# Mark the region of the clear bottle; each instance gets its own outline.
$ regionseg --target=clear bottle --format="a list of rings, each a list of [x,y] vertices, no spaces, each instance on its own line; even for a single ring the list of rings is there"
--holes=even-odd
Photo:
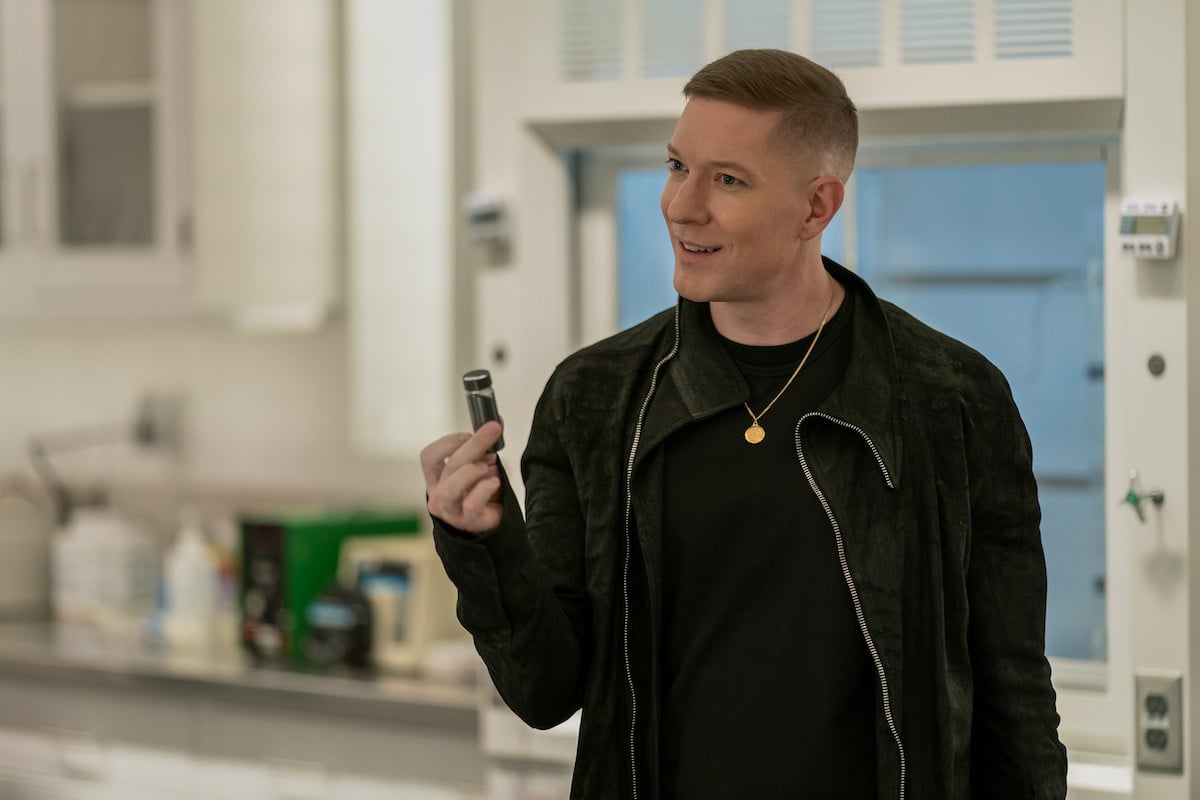
[[[170,646],[184,649],[212,645],[214,621],[217,611],[219,579],[218,566],[200,525],[199,515],[193,509],[184,509],[181,513],[180,530],[175,542],[168,551],[164,560],[165,595],[164,600],[163,634]]]
[[[465,373],[462,378],[467,400],[468,408],[473,427],[477,431],[485,422],[493,420],[500,421],[495,394],[492,384],[492,379],[489,371],[484,369],[477,369]],[[503,434],[488,452],[497,452],[504,447]]]
[[[52,596],[55,618],[64,622],[96,624],[112,635],[139,637],[153,612],[161,573],[161,549],[158,541],[147,528],[109,505],[102,494],[79,501],[73,507],[68,522],[54,533],[51,546]]]
[[[97,563],[98,598],[100,609],[100,623],[110,633],[131,638],[137,638],[144,634],[146,624],[154,613],[158,590],[162,577],[162,545],[160,540],[145,524],[113,510],[111,523],[106,529]]]
[[[119,523],[106,508],[79,508],[73,514],[69,522],[54,533],[52,541],[52,602],[55,618],[61,622],[94,624],[99,622],[102,612],[102,573],[106,543],[116,535],[115,528]]]

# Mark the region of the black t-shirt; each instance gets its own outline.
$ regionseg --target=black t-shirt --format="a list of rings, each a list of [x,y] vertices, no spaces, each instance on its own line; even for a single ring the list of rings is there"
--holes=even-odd
[[[874,721],[878,684],[840,564],[831,523],[806,479],[797,456],[795,436],[798,418],[815,408],[840,383],[851,354],[850,320],[854,303],[851,292],[821,334],[809,360],[788,389],[759,422],[767,436],[756,446],[742,438],[752,419],[744,407],[731,409],[680,431],[666,442],[661,744],[664,797],[691,800],[738,797],[858,800],[876,797]],[[811,343],[811,337],[788,345],[758,348],[724,341],[751,386],[750,407],[759,412],[781,389]]]

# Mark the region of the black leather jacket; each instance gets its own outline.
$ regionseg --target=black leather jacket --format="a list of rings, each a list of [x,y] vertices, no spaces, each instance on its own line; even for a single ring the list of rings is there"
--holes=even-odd
[[[857,291],[851,357],[843,382],[820,407],[797,422],[797,454],[808,482],[795,490],[815,492],[827,513],[845,577],[880,686],[876,727],[878,796],[890,800],[977,798],[1057,800],[1065,797],[1066,754],[1057,736],[1058,717],[1044,647],[1046,577],[1029,440],[1002,374],[981,355],[877,298],[860,278],[827,260],[833,277]],[[522,467],[526,485],[526,519],[509,489],[502,528],[479,541],[455,533],[435,519],[435,539],[448,573],[460,591],[458,612],[507,704],[532,727],[551,727],[583,708],[572,798],[658,798],[657,731],[662,574],[662,443],[672,432],[746,400],[747,386],[717,338],[706,306],[681,300],[676,308],[573,355],[559,365],[539,401]]]

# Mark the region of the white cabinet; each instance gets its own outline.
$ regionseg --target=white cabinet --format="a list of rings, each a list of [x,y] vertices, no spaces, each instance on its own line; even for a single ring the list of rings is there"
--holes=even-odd
[[[487,786],[489,800],[548,800],[569,796],[578,742],[581,711],[564,722],[548,730],[532,730],[507,708],[494,690],[485,690],[486,698],[481,709],[481,742],[484,755],[488,759]]]
[[[457,240],[457,203],[468,175],[467,128],[454,101],[462,78],[453,57],[460,30],[450,3],[382,0],[356,0],[347,4],[347,194],[349,217],[350,279],[349,283],[353,442],[362,452],[413,459],[424,444],[466,422],[460,379],[471,349],[472,284],[466,270],[456,266],[463,255]]]
[[[9,314],[91,312],[144,303],[148,296],[178,297],[185,280],[190,188],[187,152],[185,26],[185,0],[0,0],[0,312]]]
[[[480,800],[485,787],[485,764],[475,728],[356,717],[338,713],[338,697],[326,697],[327,712],[301,711],[266,702],[244,703],[232,698],[208,697],[188,689],[180,691],[168,684],[139,687],[140,678],[132,677],[128,687],[94,685],[0,676],[0,800],[375,800]]]
[[[87,689],[29,683],[0,685],[0,800],[33,800],[43,798],[119,798],[126,800],[155,797],[183,800],[198,782],[198,761],[190,752],[190,710],[186,704],[156,702],[149,698],[125,692],[104,693]]]
[[[194,61],[196,180],[196,262],[199,305],[244,327],[273,330],[311,328],[323,321],[339,302],[342,247],[340,105],[340,2],[336,0],[204,0],[192,3]]]
[[[240,709],[224,703],[205,703],[199,710],[196,742],[203,762],[204,783],[215,797],[231,800],[361,800],[374,797],[410,800],[461,800],[479,795],[484,783],[484,765],[476,732],[413,727],[333,715],[321,716],[260,707]]]
[[[202,311],[256,327],[308,328],[325,319],[339,302],[341,265],[340,28],[338,0],[255,0],[0,0],[0,319],[175,316]]]

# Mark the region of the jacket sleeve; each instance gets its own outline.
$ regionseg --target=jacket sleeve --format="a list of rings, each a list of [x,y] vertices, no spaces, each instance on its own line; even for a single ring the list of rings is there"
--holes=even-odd
[[[968,416],[967,438],[972,484],[972,526],[968,587],[970,610],[970,651],[974,684],[974,705],[971,749],[973,798],[1060,800],[1066,796],[1066,752],[1058,737],[1058,718],[1048,662],[1045,656],[1046,569],[1040,531],[1041,514],[1032,466],[1031,444],[1005,379],[993,367],[985,397]]]
[[[462,625],[470,633],[502,699],[525,723],[540,729],[559,724],[580,708],[591,647],[590,610],[586,592],[583,562],[583,523],[574,476],[558,437],[563,427],[549,388],[538,404],[523,461],[528,521],[524,519],[506,475],[503,480],[504,508],[500,528],[481,539],[457,531],[434,518],[434,542],[447,572],[458,591],[457,614]]]

